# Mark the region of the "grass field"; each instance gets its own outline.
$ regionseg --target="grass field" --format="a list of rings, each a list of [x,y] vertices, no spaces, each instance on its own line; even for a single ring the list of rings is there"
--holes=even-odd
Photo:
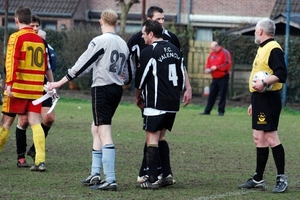
[[[15,125],[11,130],[9,139],[0,156],[0,199],[107,199],[111,200],[118,199],[165,199],[182,200],[231,199],[299,199],[300,193],[300,158],[299,154],[300,148],[300,141],[299,126],[300,112],[286,109],[282,111],[279,128],[280,137],[286,152],[286,173],[289,178],[289,191],[283,194],[272,194],[271,190],[275,184],[276,170],[271,152],[264,177],[267,187],[267,191],[239,190],[237,185],[247,180],[253,173],[255,169],[255,147],[252,140],[251,119],[246,113],[246,107],[229,107],[224,117],[218,117],[215,109],[210,116],[200,116],[199,112],[203,111],[203,107],[199,105],[189,105],[186,109],[182,107],[177,116],[172,132],[167,134],[167,139],[169,143],[171,154],[171,163],[176,183],[172,186],[153,191],[139,189],[135,187],[136,180],[142,157],[142,151],[145,139],[145,135],[142,129],[142,121],[139,109],[133,104],[122,102],[118,108],[113,121],[113,136],[116,149],[116,171],[118,187],[118,191],[114,192],[106,191],[95,191],[81,185],[80,181],[90,173],[92,141],[90,126],[92,121],[91,106],[89,101],[62,98],[58,103],[55,110],[56,114],[56,120],[49,134],[46,144],[46,173],[32,172],[27,169],[21,169],[16,167],[17,159],[15,141]],[[32,133],[28,128],[28,147],[32,142]],[[28,156],[27,161],[32,164],[32,160]]]

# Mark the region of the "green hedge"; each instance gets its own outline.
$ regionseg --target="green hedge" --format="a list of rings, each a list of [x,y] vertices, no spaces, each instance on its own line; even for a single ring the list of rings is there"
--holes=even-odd
[[[234,64],[248,64],[251,66],[257,51],[258,45],[254,43],[254,36],[248,36],[230,35],[223,33],[217,33],[214,38],[218,41],[231,52]],[[287,101],[290,103],[296,103],[300,102],[300,62],[299,64],[300,58],[300,42],[299,37],[290,36],[288,57],[288,70],[287,93]],[[280,35],[274,37],[277,40],[284,50],[285,46],[285,37]]]
[[[84,52],[92,38],[102,33],[100,32],[99,26],[85,25],[79,24],[74,29],[67,31],[62,31],[60,32],[52,30],[45,30],[47,33],[46,41],[56,50],[58,57],[58,67],[55,75],[55,79],[58,80],[64,76],[68,69],[72,67],[80,55]],[[232,54],[233,64],[246,64],[251,66],[257,50],[257,46],[254,42],[254,36],[247,36],[229,35],[222,32],[216,32],[214,36],[215,40],[219,41],[221,45],[227,48]],[[300,42],[299,37],[290,36],[289,53],[288,78],[288,89],[287,93],[288,97],[287,99],[289,103],[300,102],[300,79],[298,78],[300,75],[300,67],[299,63],[300,59]],[[178,35],[180,41],[184,51],[184,55],[187,55],[188,49],[188,42],[193,36],[193,30],[189,27],[171,25],[169,28],[173,32]],[[92,72],[74,81],[79,88],[83,90],[89,89],[92,81]],[[284,47],[285,40],[284,36],[276,36],[276,40]],[[0,31],[0,46],[3,50],[3,35],[4,30],[3,27]],[[130,35],[121,36],[127,41],[129,39]],[[1,68],[3,70],[3,59],[0,60]],[[9,29],[9,34],[15,31],[15,29]],[[2,58],[3,58],[3,51],[0,54]],[[64,85],[64,89],[68,88]]]

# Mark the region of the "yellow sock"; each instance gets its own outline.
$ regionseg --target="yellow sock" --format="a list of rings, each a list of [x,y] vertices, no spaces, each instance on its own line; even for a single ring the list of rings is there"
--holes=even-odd
[[[2,126],[0,126],[0,152],[1,152],[8,138],[9,134],[9,129],[6,129]]]
[[[31,127],[33,134],[33,140],[35,147],[36,150],[35,163],[37,165],[42,162],[45,162],[45,137],[44,132],[42,128],[41,124],[36,124],[32,126]]]

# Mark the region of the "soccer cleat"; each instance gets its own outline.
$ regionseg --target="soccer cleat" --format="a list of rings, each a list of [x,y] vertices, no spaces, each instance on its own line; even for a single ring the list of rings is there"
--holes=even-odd
[[[160,185],[159,184],[159,180],[155,181],[157,182],[151,183],[147,180],[141,183],[138,183],[136,186],[143,189],[159,189]]]
[[[149,176],[147,175],[143,175],[145,176],[138,176],[137,179],[137,183],[142,183],[148,180]]]
[[[163,174],[162,173],[158,176],[158,180],[160,180],[162,178]],[[173,184],[177,183],[176,182],[174,178],[173,179]]]
[[[104,180],[98,185],[96,185],[90,186],[90,189],[101,190],[105,190],[116,191],[117,189],[117,185],[116,181],[114,181],[111,183],[109,183]]]
[[[44,172],[46,169],[45,164],[46,163],[42,162],[37,165],[34,164],[30,169],[31,171],[35,171]]]
[[[161,177],[158,181],[160,187],[164,187],[167,186],[172,185],[176,182],[175,181],[173,178],[172,174],[170,174],[166,177],[162,177],[161,175]]]
[[[25,158],[20,158],[19,160],[18,158],[17,167],[22,168],[26,168],[30,167],[28,163],[27,163]]]
[[[32,158],[33,160],[34,162],[35,160],[35,158],[36,152],[33,151],[29,149],[26,154]]]
[[[263,190],[265,189],[265,185],[263,180],[259,181],[256,181],[252,178],[248,179],[244,184],[241,184],[237,187],[240,189],[258,189]]]
[[[85,179],[81,181],[82,184],[86,186],[99,185],[101,180],[101,178],[99,174],[94,174],[96,175],[90,175]]]
[[[286,191],[288,187],[287,176],[283,175],[278,175],[276,179],[276,185],[272,191],[274,193],[282,193]]]

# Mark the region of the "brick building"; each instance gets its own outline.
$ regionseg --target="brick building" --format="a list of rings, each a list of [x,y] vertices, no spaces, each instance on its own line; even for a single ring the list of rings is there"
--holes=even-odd
[[[186,25],[190,24],[196,29],[196,40],[212,40],[212,32],[217,29],[228,30],[248,24],[254,23],[259,19],[265,17],[270,17],[273,8],[283,0],[237,0],[239,1],[225,0],[221,1],[215,0],[150,0],[145,0],[146,4],[145,8],[155,5],[163,8],[166,16],[166,21],[173,21],[174,23]],[[4,26],[5,6],[5,2],[8,2],[8,26],[14,27],[14,18],[13,20],[14,11],[18,6],[23,5],[31,7],[34,13],[39,15],[42,19],[42,28],[47,28],[59,30],[65,30],[69,29],[77,23],[84,22],[97,23],[102,10],[109,8],[116,10],[120,15],[121,9],[117,4],[115,0],[31,0],[1,0],[0,9],[0,26]],[[133,5],[129,12],[126,27],[126,31],[133,32],[140,28],[142,16],[142,0],[138,3]],[[129,3],[129,0],[124,1]]]

